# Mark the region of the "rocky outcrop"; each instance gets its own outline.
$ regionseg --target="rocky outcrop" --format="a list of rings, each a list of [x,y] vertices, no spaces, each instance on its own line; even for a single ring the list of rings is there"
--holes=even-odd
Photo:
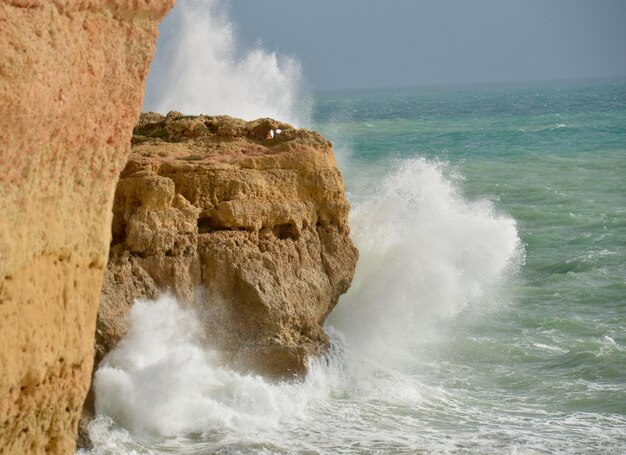
[[[103,273],[106,266],[110,241],[111,205],[118,176],[128,157],[131,132],[139,113],[147,70],[153,54],[157,23],[172,5],[173,0],[0,0],[0,454],[70,453],[74,451],[76,427],[92,371],[94,331]]]
[[[329,342],[321,326],[327,315],[350,285],[357,259],[357,252],[349,238],[348,217],[349,208],[341,176],[336,166],[331,144],[317,133],[299,129],[268,119],[247,122],[229,117],[192,117],[173,112],[166,117],[151,113],[142,115],[135,132],[131,157],[122,174],[115,195],[111,250],[98,318],[96,349],[101,357],[114,346],[126,330],[123,317],[136,297],[152,297],[168,290],[185,302],[199,306],[208,338],[224,355],[224,361],[241,370],[258,372],[271,377],[292,377],[305,371],[308,357],[324,352]]]

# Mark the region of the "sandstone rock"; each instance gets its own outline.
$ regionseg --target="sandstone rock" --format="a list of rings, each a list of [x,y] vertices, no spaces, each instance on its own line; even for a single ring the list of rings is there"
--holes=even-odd
[[[142,114],[133,138],[133,151],[117,187],[112,228],[113,240],[98,317],[96,349],[100,357],[110,350],[126,331],[122,316],[128,312],[134,298],[154,296],[168,290],[182,301],[198,306],[206,327],[207,339],[223,353],[224,361],[240,370],[261,373],[274,378],[290,378],[305,372],[309,356],[324,353],[329,342],[321,324],[350,284],[358,255],[349,237],[348,216],[349,207],[330,143],[317,133],[296,129],[268,118],[249,122],[228,117],[192,117],[173,112],[164,117],[154,113]]]
[[[139,114],[147,69],[153,55],[157,22],[170,8],[174,0],[0,0],[0,454],[73,453],[78,419],[89,386],[93,357],[93,336],[103,274],[106,265],[110,240],[111,206],[118,175],[127,160],[132,129]]]

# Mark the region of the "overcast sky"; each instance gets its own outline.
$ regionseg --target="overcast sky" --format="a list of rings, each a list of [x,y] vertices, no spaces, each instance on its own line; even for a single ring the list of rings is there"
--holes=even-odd
[[[317,89],[339,88],[407,86],[414,85],[618,76],[626,74],[626,0],[282,0],[227,0],[226,6],[242,45],[252,45],[260,41],[266,49],[294,56],[301,61],[308,84]]]

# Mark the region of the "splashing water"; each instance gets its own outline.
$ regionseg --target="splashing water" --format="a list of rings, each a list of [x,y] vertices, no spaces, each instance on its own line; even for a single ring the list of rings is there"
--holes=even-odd
[[[216,354],[200,342],[198,318],[191,309],[182,309],[173,298],[163,297],[153,302],[138,301],[132,309],[130,334],[104,360],[95,377],[97,417],[89,432],[97,448],[94,453],[106,453],[106,446],[121,451],[139,447],[157,453],[165,447],[197,451],[228,447],[231,443],[240,450],[248,439],[261,441],[288,451],[297,449],[288,441],[288,434],[327,414],[346,413],[365,425],[360,407],[371,401],[391,406],[419,408],[432,401],[447,399],[438,391],[406,373],[419,361],[413,348],[438,319],[448,319],[467,305],[485,303],[486,295],[501,281],[519,250],[514,221],[495,214],[488,202],[464,202],[451,180],[445,178],[440,164],[417,160],[408,162],[384,180],[376,195],[355,206],[352,217],[353,237],[362,255],[353,287],[332,316],[328,330],[334,345],[327,358],[313,360],[307,377],[300,382],[275,384],[255,376],[243,376],[219,365]]]
[[[179,2],[160,27],[164,31],[158,43],[153,69],[148,78],[144,109],[164,113],[175,110],[188,114],[230,115],[248,120],[264,117],[271,117],[299,126],[309,124],[310,102],[304,90],[300,65],[294,58],[280,56],[258,47],[240,51],[233,25],[222,11],[224,3],[218,0],[186,0]]]
[[[288,386],[272,386],[257,377],[240,375],[219,366],[216,353],[201,343],[200,319],[193,309],[181,307],[173,297],[165,296],[153,301],[137,301],[133,307],[130,317],[130,331],[117,348],[109,354],[95,375],[95,387],[97,391],[96,409],[98,414],[114,417],[121,425],[136,434],[147,437],[151,434],[170,436],[204,431],[217,428],[240,429],[266,429],[276,427],[280,418],[292,415],[303,407]]]
[[[513,259],[522,257],[514,219],[496,214],[491,203],[484,201],[469,202],[463,199],[453,181],[444,176],[445,164],[419,159],[404,161],[399,168],[384,180],[351,211],[352,236],[360,252],[360,258],[353,285],[330,319],[330,323],[347,335],[354,345],[371,357],[387,361],[400,357],[412,357],[417,343],[436,330],[438,320],[450,318],[469,305],[493,304],[514,263]]]

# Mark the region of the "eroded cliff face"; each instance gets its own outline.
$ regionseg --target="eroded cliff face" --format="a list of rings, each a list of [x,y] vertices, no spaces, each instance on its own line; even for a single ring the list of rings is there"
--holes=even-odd
[[[89,386],[93,359],[93,337],[103,273],[106,266],[110,241],[111,206],[118,175],[127,160],[132,129],[139,115],[147,70],[153,54],[157,24],[173,4],[173,0],[0,0],[0,454],[73,453],[78,418]]]
[[[142,115],[135,132],[131,157],[123,172],[115,195],[112,245],[98,318],[96,349],[100,357],[110,350],[127,330],[123,318],[136,297],[154,297],[167,290],[184,302],[198,306],[206,328],[207,340],[221,350],[225,362],[236,368],[281,378],[292,377],[305,371],[308,357],[323,353],[329,343],[321,324],[351,283],[358,254],[350,239],[347,221],[349,207],[330,143],[317,133],[299,129],[268,119],[246,122],[228,117],[191,117],[173,112],[166,117],[151,113]]]

